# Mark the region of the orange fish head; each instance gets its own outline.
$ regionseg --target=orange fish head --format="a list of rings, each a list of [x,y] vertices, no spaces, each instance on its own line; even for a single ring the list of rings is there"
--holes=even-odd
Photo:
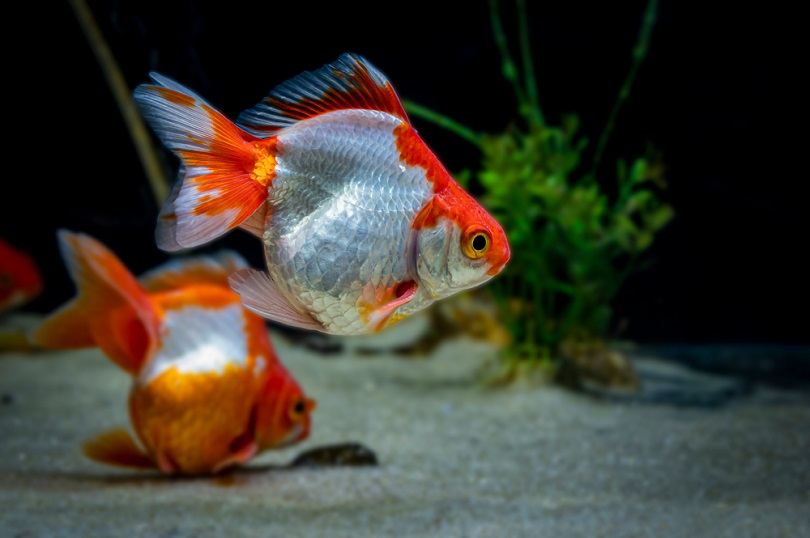
[[[473,198],[459,187],[453,187],[442,197],[437,197],[430,206],[435,215],[422,219],[423,227],[418,230],[417,247],[418,251],[417,266],[420,282],[426,286],[435,298],[445,297],[459,291],[480,285],[501,272],[509,260],[511,255],[508,239],[501,225]]]
[[[38,268],[32,258],[26,254],[16,249],[0,238],[0,312],[23,304],[35,297],[41,292],[43,285],[42,277]]]
[[[280,362],[274,362],[269,368],[266,379],[260,391],[258,398],[256,430],[256,438],[260,449],[280,448],[294,444],[305,439],[309,436],[311,425],[311,415],[316,406],[316,401],[306,396],[298,383]]]

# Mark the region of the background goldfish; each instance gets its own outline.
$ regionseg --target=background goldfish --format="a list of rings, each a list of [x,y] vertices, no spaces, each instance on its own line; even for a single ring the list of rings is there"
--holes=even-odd
[[[482,284],[503,269],[510,256],[508,241],[500,225],[455,181],[413,128],[392,86],[384,75],[361,57],[347,53],[333,63],[283,83],[254,108],[242,113],[235,125],[188,88],[153,73],[154,84],[137,87],[134,95],[145,117],[164,143],[182,159],[184,170],[160,217],[156,238],[160,247],[169,251],[198,246],[239,225],[262,238],[269,273],[241,269],[230,280],[247,308],[283,324],[337,334],[358,334],[376,331],[449,295]]]
[[[25,253],[18,250],[0,238],[0,314],[26,303],[38,295],[42,291],[43,283],[39,269],[33,259]]]
[[[59,348],[99,347],[111,360],[134,377],[129,397],[130,419],[143,449],[123,429],[113,430],[87,442],[84,448],[86,456],[104,463],[139,468],[158,468],[161,472],[191,474],[213,472],[247,461],[262,450],[292,444],[309,436],[310,414],[316,402],[308,398],[274,354],[262,319],[241,307],[238,296],[226,286],[227,273],[245,264],[235,255],[172,262],[136,280],[115,255],[89,236],[61,231],[59,235],[63,256],[78,290],[78,296],[47,318],[31,337],[42,347]]]

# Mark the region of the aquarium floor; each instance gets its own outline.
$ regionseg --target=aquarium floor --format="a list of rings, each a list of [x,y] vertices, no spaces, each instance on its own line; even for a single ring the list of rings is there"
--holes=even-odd
[[[492,354],[486,346],[463,340],[445,343],[430,360],[342,355],[325,358],[277,339],[279,352],[310,394],[319,400],[312,439],[295,448],[265,455],[227,479],[173,479],[106,468],[85,460],[77,448],[84,439],[106,428],[126,423],[125,400],[129,380],[96,351],[0,356],[0,537],[77,536],[175,537],[342,536],[544,536],[667,537],[810,536],[810,402],[805,394],[755,386],[742,389],[733,379],[699,373],[665,362],[639,356],[638,363],[648,387],[640,397],[576,395],[556,388],[485,390],[473,381],[473,371]],[[346,441],[360,441],[378,453],[380,467],[290,469],[281,467],[304,448]]]

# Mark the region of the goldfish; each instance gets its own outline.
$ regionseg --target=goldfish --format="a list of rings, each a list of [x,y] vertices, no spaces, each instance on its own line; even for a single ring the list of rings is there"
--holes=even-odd
[[[30,337],[39,346],[57,349],[99,347],[109,359],[134,379],[129,394],[129,414],[138,442],[123,428],[111,430],[85,442],[84,453],[91,459],[102,463],[141,469],[156,469],[165,474],[210,474],[248,461],[261,451],[293,444],[308,437],[315,400],[309,399],[275,354],[262,319],[241,307],[239,296],[228,287],[227,274],[245,264],[236,254],[171,262],[136,279],[113,253],[92,237],[60,230],[59,237],[62,255],[78,290],[75,298],[46,318]]]
[[[0,238],[0,314],[22,305],[28,302],[40,294],[43,288],[43,282],[41,274],[34,260],[27,254],[18,250]]]
[[[344,54],[337,61],[284,82],[254,107],[242,113],[234,123],[191,90],[159,74],[151,73],[152,83],[138,86],[133,95],[142,113],[161,141],[181,159],[181,177],[161,212],[156,232],[157,246],[168,251],[191,248],[208,242],[239,226],[262,239],[267,272],[241,268],[230,277],[231,285],[247,308],[271,320],[294,327],[340,335],[361,334],[378,331],[457,292],[483,284],[502,270],[511,256],[506,234],[493,217],[454,179],[414,129],[390,81],[360,55]]]

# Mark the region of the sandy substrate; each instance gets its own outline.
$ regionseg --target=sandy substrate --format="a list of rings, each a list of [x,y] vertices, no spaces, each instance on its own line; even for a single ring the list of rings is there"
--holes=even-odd
[[[69,536],[185,537],[224,536],[573,536],[810,537],[810,401],[804,393],[741,386],[731,379],[695,373],[663,362],[638,358],[647,389],[638,397],[593,398],[552,388],[488,391],[473,381],[474,370],[493,353],[485,346],[467,341],[448,342],[429,360],[409,360],[387,356],[357,358],[348,354],[326,358],[276,339],[280,354],[308,392],[319,400],[312,439],[297,447],[263,456],[229,480],[199,479],[176,480],[106,468],[85,460],[77,448],[82,440],[104,429],[126,423],[125,399],[129,379],[95,351],[28,356],[7,354],[0,359],[0,537]],[[280,467],[305,448],[345,441],[359,441],[376,451],[381,466],[372,468],[287,469]]]

